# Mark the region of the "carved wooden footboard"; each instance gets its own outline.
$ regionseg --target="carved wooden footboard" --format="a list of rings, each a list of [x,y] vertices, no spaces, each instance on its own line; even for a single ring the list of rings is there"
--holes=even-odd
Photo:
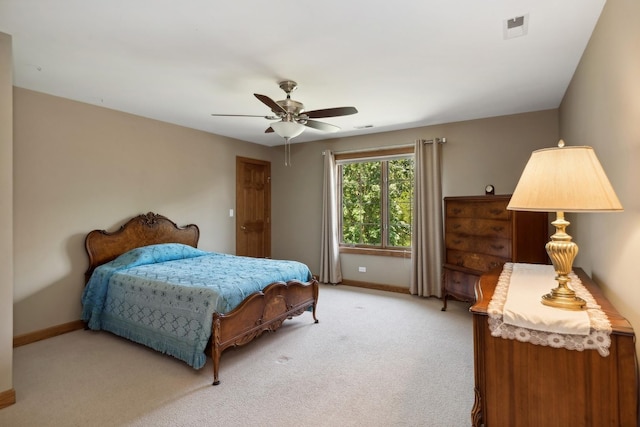
[[[308,283],[304,283],[297,281],[272,283],[261,292],[255,293],[246,298],[236,309],[226,314],[213,313],[211,349],[213,364],[214,378],[213,385],[219,384],[219,364],[221,353],[227,348],[233,346],[240,346],[248,343],[266,331],[276,331],[285,320],[301,314],[311,308],[315,323],[319,323],[316,317],[316,308],[318,297],[318,283],[315,279]]]
[[[284,320],[299,315],[312,308],[313,319],[317,324],[316,309],[318,294],[318,283],[315,279],[307,283],[292,281],[287,283],[279,282],[268,285],[262,292],[257,292],[249,296],[234,310],[226,314],[214,313],[212,322],[211,354],[213,361],[214,378],[213,385],[219,384],[219,366],[221,353],[228,347],[247,344],[265,331],[274,331],[280,327]],[[95,268],[114,259],[129,250],[143,246],[162,243],[180,243],[196,247],[199,239],[199,229],[194,223],[181,228],[164,216],[150,212],[131,219],[114,232],[103,230],[93,230],[86,236],[85,246],[89,259],[89,266],[84,276],[87,282]]]

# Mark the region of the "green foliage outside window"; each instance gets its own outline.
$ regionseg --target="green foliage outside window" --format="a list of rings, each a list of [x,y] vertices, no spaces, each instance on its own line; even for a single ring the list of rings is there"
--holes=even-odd
[[[381,184],[382,176],[381,162],[363,162],[343,165],[342,186],[342,215],[343,243],[358,244],[382,246],[381,222],[382,190]]]
[[[350,163],[341,165],[342,191],[342,243],[351,245],[381,247],[411,247],[412,206],[413,202],[413,158],[401,158],[390,160]]]
[[[394,160],[388,162],[388,225],[389,229],[388,236],[388,246],[395,247],[410,247],[412,239],[411,237],[413,196],[413,158]]]

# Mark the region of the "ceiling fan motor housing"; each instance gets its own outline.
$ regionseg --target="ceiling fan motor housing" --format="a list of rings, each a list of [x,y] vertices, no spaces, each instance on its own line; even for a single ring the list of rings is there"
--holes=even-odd
[[[279,105],[289,114],[296,116],[304,111],[304,105],[300,102],[288,98],[284,100],[275,101]]]

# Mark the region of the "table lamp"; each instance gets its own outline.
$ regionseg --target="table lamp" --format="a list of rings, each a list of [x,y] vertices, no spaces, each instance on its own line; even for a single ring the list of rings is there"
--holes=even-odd
[[[585,301],[577,296],[568,285],[573,262],[578,252],[578,246],[565,231],[570,223],[564,219],[564,212],[588,212],[623,211],[622,207],[607,177],[592,148],[587,146],[564,146],[564,141],[560,140],[558,147],[538,150],[533,152],[525,168],[507,207],[510,210],[556,212],[556,220],[550,223],[557,229],[545,247],[555,269],[558,286],[542,297],[542,303],[548,306],[572,310],[580,310],[585,308]]]

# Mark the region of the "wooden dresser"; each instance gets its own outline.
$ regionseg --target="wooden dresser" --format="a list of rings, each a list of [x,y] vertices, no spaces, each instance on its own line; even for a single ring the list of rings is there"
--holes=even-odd
[[[443,311],[446,310],[448,297],[453,297],[458,300],[471,302],[475,301],[474,285],[482,274],[507,262],[550,263],[544,247],[550,238],[548,213],[538,212],[511,211],[506,209],[512,195],[490,195],[485,196],[449,197],[444,198],[445,218],[445,262],[443,266],[443,280],[442,285]]]
[[[595,350],[578,351],[539,345],[492,336],[488,324],[488,305],[492,298],[501,270],[498,268],[482,276],[476,285],[477,303],[471,307],[473,318],[475,374],[475,401],[471,416],[473,427],[529,427],[534,426],[555,427],[577,426],[584,427],[636,427],[638,423],[638,376],[634,333],[631,326],[604,297],[601,291],[581,269],[575,268],[575,272],[607,316],[612,326],[610,354],[604,358]]]

